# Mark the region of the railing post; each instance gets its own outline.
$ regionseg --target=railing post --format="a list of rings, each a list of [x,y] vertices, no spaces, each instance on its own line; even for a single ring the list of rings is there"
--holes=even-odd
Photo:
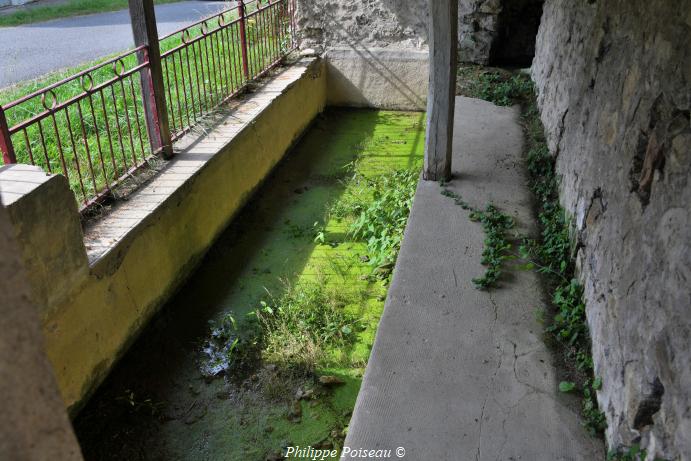
[[[240,29],[241,52],[242,60],[243,72],[246,80],[249,80],[248,49],[247,51],[246,25],[246,18],[244,0],[238,0],[239,25]]]
[[[173,151],[167,109],[159,44],[153,0],[129,0],[129,8],[135,46],[147,46],[144,50],[138,53],[138,59],[140,64],[148,60],[149,65],[140,72],[143,102],[147,125],[152,151],[156,153],[161,152],[164,158],[171,158]]]
[[[17,163],[17,162],[5,114],[1,105],[0,108],[0,150],[2,153],[4,165]]]

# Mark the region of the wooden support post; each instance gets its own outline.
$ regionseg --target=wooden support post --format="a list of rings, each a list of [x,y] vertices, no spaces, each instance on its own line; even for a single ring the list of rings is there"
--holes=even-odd
[[[427,126],[423,178],[427,180],[446,180],[450,178],[451,172],[452,147],[454,116],[457,63],[458,21],[458,0],[428,0],[429,13],[429,85],[427,107]]]
[[[153,152],[162,154],[164,158],[171,158],[173,151],[167,109],[159,44],[153,0],[129,0],[129,8],[135,46],[145,45],[146,49],[138,53],[138,59],[140,64],[148,60],[149,66],[140,72],[141,79],[143,103],[151,146]]]

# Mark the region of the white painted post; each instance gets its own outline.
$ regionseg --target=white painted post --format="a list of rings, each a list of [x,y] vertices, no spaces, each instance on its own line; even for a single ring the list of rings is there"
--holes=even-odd
[[[427,130],[425,150],[423,178],[427,180],[448,180],[451,175],[452,143],[453,133],[457,63],[458,21],[458,0],[428,0],[429,13],[429,85],[427,107]]]

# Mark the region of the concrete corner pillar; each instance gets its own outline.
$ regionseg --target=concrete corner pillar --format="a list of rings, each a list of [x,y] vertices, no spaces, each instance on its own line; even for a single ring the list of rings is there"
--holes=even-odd
[[[0,204],[0,407],[2,411],[2,423],[0,427],[0,459],[20,461],[64,460],[69,461],[82,459],[78,444],[73,432],[50,364],[44,351],[43,336],[38,312],[31,299],[31,289],[22,263],[19,248],[14,237],[15,233],[6,209]]]
[[[48,175],[39,167],[17,164],[0,168],[0,198],[7,210],[8,217],[14,228],[14,234],[32,291],[33,300],[43,313],[45,307],[55,305],[77,281],[87,276],[89,271],[88,261],[84,244],[79,212],[75,198],[64,175]]]

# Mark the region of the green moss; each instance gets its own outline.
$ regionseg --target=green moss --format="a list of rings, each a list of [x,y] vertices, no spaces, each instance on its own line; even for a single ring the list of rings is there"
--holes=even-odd
[[[139,453],[155,453],[164,459],[222,459],[263,460],[288,445],[342,444],[383,309],[388,277],[374,277],[367,243],[349,233],[355,214],[338,212],[356,203],[366,203],[375,195],[371,187],[377,177],[399,170],[419,169],[422,162],[425,114],[353,110],[331,110],[321,116],[267,183],[263,190],[219,240],[197,273],[180,292],[141,344],[136,344],[110,381],[89,404],[75,425],[87,459],[141,459]],[[219,378],[205,381],[199,365],[206,358],[200,352],[211,331],[230,313],[240,323],[264,301],[280,300],[288,287],[322,282],[324,289],[339,291],[344,316],[358,319],[359,326],[348,341],[327,344],[326,353],[310,374],[279,363],[277,367],[263,365],[230,370]],[[154,417],[133,413],[114,399],[137,382],[136,396],[162,403]],[[314,390],[314,397],[301,400],[301,417],[291,418],[297,390]],[[332,375],[343,381],[342,385],[327,387],[319,385],[318,376]],[[323,232],[323,239],[316,239],[318,232]]]

